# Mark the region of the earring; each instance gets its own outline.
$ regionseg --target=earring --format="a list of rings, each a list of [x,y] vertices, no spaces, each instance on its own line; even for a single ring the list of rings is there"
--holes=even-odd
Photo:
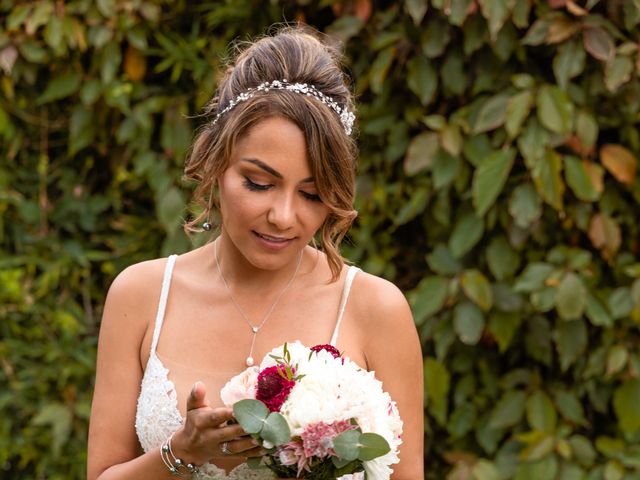
[[[207,222],[203,223],[202,228],[206,231],[210,231],[212,227],[211,223]]]

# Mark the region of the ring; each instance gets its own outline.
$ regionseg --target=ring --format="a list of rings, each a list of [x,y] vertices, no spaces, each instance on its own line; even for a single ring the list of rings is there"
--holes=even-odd
[[[229,455],[233,453],[229,450],[228,441],[226,441],[222,443],[221,448],[221,452],[226,455]]]

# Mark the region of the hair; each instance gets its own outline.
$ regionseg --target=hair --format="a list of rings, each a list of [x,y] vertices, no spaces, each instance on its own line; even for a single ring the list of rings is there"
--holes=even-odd
[[[304,134],[310,167],[320,199],[329,208],[329,213],[318,234],[321,249],[325,252],[332,275],[331,281],[336,281],[345,262],[339,251],[339,246],[357,215],[353,207],[354,198],[357,149],[355,140],[347,134],[336,112],[314,97],[283,90],[273,90],[259,93],[225,113],[216,122],[210,121],[200,128],[185,166],[185,179],[197,182],[192,201],[204,210],[192,220],[185,223],[184,228],[188,233],[202,231],[201,224],[219,215],[219,205],[216,193],[217,182],[228,167],[234,146],[255,125],[269,117],[282,117],[296,124]],[[227,67],[215,95],[205,108],[205,114],[215,116],[240,94],[265,82],[285,79],[290,83],[305,83],[311,85],[350,111],[354,111],[352,97],[341,67],[341,54],[337,49],[319,40],[317,32],[299,26],[281,29],[273,35],[264,37],[241,48],[235,59]]]

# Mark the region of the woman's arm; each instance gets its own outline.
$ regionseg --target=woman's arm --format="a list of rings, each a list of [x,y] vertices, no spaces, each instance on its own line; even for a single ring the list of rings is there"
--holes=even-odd
[[[403,422],[402,444],[400,448],[400,463],[393,466],[392,480],[409,480],[422,479],[424,474],[424,399],[422,357],[420,342],[413,320],[410,308],[402,292],[390,282],[367,274],[357,275],[354,291],[366,292],[357,303],[359,319],[364,319],[363,323],[365,343],[364,349],[369,370],[375,371],[376,378],[383,382],[383,387],[396,402]]]
[[[153,328],[153,320],[158,302],[165,261],[152,261],[130,267],[120,274],[109,289],[102,319],[98,349],[96,380],[91,413],[89,434],[87,476],[88,480],[137,479],[145,478],[162,479],[174,478],[162,461],[159,447],[142,455],[135,429],[136,407],[143,371],[140,361],[140,350],[147,327]],[[198,465],[210,460],[215,452],[219,452],[221,443],[245,434],[238,424],[220,428],[221,424],[233,417],[230,409],[213,409],[206,405],[204,387],[201,383],[189,397],[187,408],[187,420],[184,427],[177,431],[172,441],[172,449],[178,458]],[[247,438],[240,440],[232,440],[233,450],[248,455],[256,455],[257,451]]]

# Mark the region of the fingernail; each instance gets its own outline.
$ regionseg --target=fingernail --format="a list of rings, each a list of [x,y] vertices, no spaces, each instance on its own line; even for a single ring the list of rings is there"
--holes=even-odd
[[[199,382],[195,382],[192,387],[191,394],[191,395],[195,395],[198,383]]]
[[[259,442],[257,440],[253,439],[252,440],[252,445],[255,446],[259,446]]]

